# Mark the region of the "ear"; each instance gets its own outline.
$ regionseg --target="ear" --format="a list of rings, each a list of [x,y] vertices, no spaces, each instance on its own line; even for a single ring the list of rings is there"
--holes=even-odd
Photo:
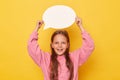
[[[50,47],[53,48],[53,44],[51,42]]]
[[[67,48],[70,48],[70,43],[68,43]]]

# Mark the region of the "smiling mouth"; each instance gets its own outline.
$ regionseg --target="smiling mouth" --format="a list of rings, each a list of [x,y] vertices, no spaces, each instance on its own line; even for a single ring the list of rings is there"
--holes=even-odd
[[[64,50],[62,49],[57,49],[57,51],[62,52]]]

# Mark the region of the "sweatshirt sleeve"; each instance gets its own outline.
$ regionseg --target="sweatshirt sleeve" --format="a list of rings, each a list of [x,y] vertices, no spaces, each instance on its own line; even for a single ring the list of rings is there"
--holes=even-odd
[[[93,51],[94,49],[94,43],[92,39],[89,34],[90,33],[88,33],[85,31],[81,33],[82,35],[82,44],[81,48],[80,48],[72,53],[72,57],[73,56],[75,60],[73,61],[76,61],[79,67],[80,66],[88,59],[88,58]]]
[[[48,53],[43,52],[40,48],[37,41],[38,41],[38,32],[37,31],[33,31],[33,32],[30,36],[30,38],[29,38],[27,47],[28,51],[29,54],[35,63],[39,66],[41,66],[45,64],[49,64],[49,62],[50,54]]]

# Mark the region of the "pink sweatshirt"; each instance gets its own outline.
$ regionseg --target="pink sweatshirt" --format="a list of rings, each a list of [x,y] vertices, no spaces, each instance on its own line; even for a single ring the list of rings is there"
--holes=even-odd
[[[46,52],[43,52],[40,48],[37,42],[38,40],[38,32],[34,31],[31,35],[29,40],[28,43],[28,50],[29,54],[37,65],[40,67],[41,67],[42,70],[44,74],[44,80],[50,80],[49,75],[49,67],[51,54]],[[82,38],[83,44],[82,42],[82,47],[77,50],[74,50],[76,51],[70,53],[70,57],[73,62],[74,68],[74,76],[73,80],[78,80],[78,70],[79,66],[81,66],[88,58],[93,51],[94,49],[94,43],[90,36],[89,35],[85,30],[83,33],[82,31]],[[64,55],[62,56],[58,56],[57,58],[60,64],[60,66],[58,68],[58,80],[68,80],[70,72],[69,74],[69,72],[66,66],[65,60],[66,62]]]

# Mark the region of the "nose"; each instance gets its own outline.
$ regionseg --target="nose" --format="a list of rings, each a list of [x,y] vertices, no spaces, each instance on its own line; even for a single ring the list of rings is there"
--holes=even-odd
[[[62,47],[62,44],[60,42],[58,46],[61,47]]]

